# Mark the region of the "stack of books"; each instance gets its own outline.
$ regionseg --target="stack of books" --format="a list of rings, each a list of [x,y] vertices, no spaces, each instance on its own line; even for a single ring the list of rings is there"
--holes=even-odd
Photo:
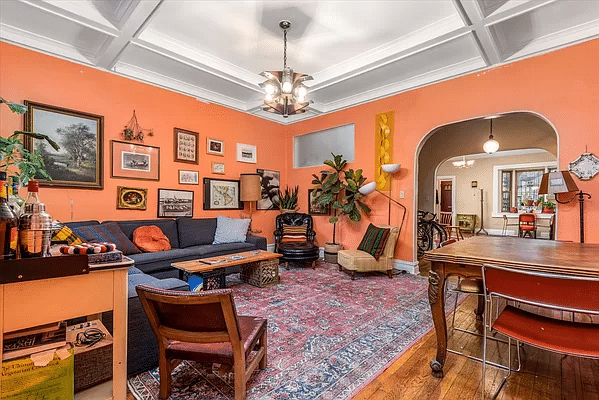
[[[2,360],[5,361],[24,357],[47,350],[56,349],[67,344],[66,335],[66,322],[55,322],[57,323],[48,324],[6,333],[4,335]]]

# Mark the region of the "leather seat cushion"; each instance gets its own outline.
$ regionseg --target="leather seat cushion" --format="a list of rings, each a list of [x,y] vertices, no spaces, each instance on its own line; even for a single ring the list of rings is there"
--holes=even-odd
[[[192,360],[200,362],[214,362],[224,364],[233,364],[233,352],[230,342],[214,343],[193,343],[187,342],[171,341],[166,350],[166,356],[170,359],[179,359]],[[262,335],[266,331],[267,325],[267,320],[263,318],[251,316],[237,316],[238,323],[241,333],[246,359]]]
[[[284,254],[303,255],[310,255],[319,253],[319,248],[312,243],[308,242],[287,242],[285,243],[280,243],[278,247],[279,252]]]

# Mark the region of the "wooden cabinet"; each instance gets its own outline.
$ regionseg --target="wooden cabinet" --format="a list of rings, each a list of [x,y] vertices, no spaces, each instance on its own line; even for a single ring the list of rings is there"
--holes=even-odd
[[[476,221],[477,215],[475,214],[456,214],[456,223],[455,225],[459,226],[462,232],[474,233],[474,230],[476,225]]]

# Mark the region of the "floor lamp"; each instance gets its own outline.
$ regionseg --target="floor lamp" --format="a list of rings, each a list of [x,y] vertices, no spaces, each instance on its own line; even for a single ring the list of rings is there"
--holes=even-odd
[[[591,195],[580,190],[579,189],[573,179],[569,171],[557,171],[543,174],[539,190],[539,194],[554,194],[556,202],[563,204],[571,203],[577,196],[579,201],[579,211],[580,239],[580,243],[584,243],[584,202],[585,196],[590,199]],[[570,193],[574,194],[568,201],[560,201],[557,196],[561,193]]]
[[[393,199],[389,196],[384,193],[377,190],[376,189],[376,182],[371,182],[367,184],[366,184],[359,188],[359,192],[363,195],[365,196],[375,191],[386,197],[392,202],[397,205],[403,208],[403,213],[400,226],[398,236],[401,231],[404,221],[407,210],[405,206]]]
[[[246,174],[240,174],[240,200],[244,202],[249,202],[250,219],[250,223],[248,233],[260,233],[261,231],[252,229],[251,225],[253,205],[262,198],[261,177],[259,174],[251,173]]]

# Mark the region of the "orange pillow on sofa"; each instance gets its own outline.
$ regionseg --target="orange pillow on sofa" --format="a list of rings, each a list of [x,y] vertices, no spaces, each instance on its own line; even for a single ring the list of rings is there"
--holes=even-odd
[[[170,241],[164,234],[160,228],[154,225],[149,226],[141,226],[135,229],[133,233],[133,242],[137,247],[146,252],[157,252],[171,249]]]

